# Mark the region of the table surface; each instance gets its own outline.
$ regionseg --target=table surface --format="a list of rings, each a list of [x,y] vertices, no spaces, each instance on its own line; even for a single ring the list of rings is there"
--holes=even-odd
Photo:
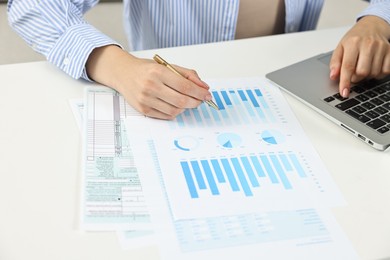
[[[84,232],[79,229],[80,199],[82,168],[81,136],[69,104],[69,99],[83,97],[83,90],[89,83],[72,79],[47,62],[34,62],[0,66],[0,116],[1,120],[0,135],[0,203],[1,207],[0,224],[0,259],[51,259],[158,259],[158,249],[153,246],[130,251],[122,250],[114,232]],[[287,94],[284,94],[302,126],[346,200],[347,206],[331,209],[334,215],[362,259],[383,259],[390,256],[390,152],[378,152]],[[333,49],[348,28],[331,29],[192,46],[162,49],[157,52],[174,64],[196,69],[203,79],[216,78],[262,76],[271,71],[311,56]],[[151,58],[156,50],[134,52],[137,57]]]

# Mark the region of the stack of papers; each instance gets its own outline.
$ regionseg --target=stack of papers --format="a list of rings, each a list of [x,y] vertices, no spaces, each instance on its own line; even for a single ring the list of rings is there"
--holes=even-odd
[[[108,88],[96,87],[87,89],[84,100],[72,103],[76,117],[83,129],[84,151],[84,164],[81,203],[82,209],[81,223],[84,230],[117,231],[123,250],[141,246],[155,245],[159,247],[162,259],[188,259],[211,258],[235,259],[242,257],[249,259],[292,259],[357,259],[356,253],[331,214],[331,208],[346,205],[341,195],[278,88],[264,78],[208,80],[215,101],[222,110],[216,111],[204,104],[195,109],[187,110],[172,121],[157,120],[144,117],[128,105],[120,94]]]

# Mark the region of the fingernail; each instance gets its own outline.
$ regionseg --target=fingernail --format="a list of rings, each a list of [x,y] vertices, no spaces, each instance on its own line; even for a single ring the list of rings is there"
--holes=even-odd
[[[348,97],[349,93],[349,89],[348,88],[344,88],[342,92],[342,96],[346,98]]]
[[[206,94],[205,100],[208,101],[212,100],[212,96],[213,95],[209,94],[207,96]]]
[[[333,78],[334,76],[334,69],[331,69],[330,72],[330,78]]]

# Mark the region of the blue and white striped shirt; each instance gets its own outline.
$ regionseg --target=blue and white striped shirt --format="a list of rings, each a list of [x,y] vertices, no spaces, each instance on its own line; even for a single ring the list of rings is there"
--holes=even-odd
[[[158,0],[124,0],[124,24],[131,50],[138,50],[196,44],[211,42],[233,40],[235,35],[239,4],[239,0]],[[115,41],[100,32],[83,19],[83,14],[98,3],[98,0],[8,0],[8,15],[10,24],[34,50],[44,55],[49,61],[74,78],[83,78],[88,79],[85,68],[86,62],[90,54],[95,48],[111,44],[117,44]],[[285,32],[292,32],[310,30],[315,28],[323,5],[323,0],[285,0]],[[390,22],[390,0],[372,0],[370,6],[362,15],[374,14],[379,16]]]

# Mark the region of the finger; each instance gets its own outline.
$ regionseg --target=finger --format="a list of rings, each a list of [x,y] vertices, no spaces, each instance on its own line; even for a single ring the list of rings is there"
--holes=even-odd
[[[336,80],[339,78],[343,54],[343,49],[341,45],[339,45],[333,52],[330,62],[329,66],[330,68],[330,77],[332,80]]]
[[[369,76],[371,72],[373,59],[373,52],[369,49],[363,48],[359,55],[356,65],[355,73],[352,75],[351,80],[352,83],[356,83],[361,81]]]
[[[360,51],[358,59],[356,64],[355,75],[356,80],[360,79],[360,80],[369,76],[371,72],[372,68],[372,65],[374,57],[374,53],[368,48],[362,48],[362,50]]]
[[[174,116],[166,114],[158,110],[154,109],[149,109],[147,113],[142,113],[146,116],[152,118],[167,120],[173,120],[177,115]]]
[[[146,116],[155,118],[164,119],[169,119],[167,120],[173,119],[178,115],[184,111],[184,109],[181,109],[171,105],[157,98],[149,98],[149,99],[145,101],[142,103],[138,103],[135,107],[139,112]]]
[[[351,78],[351,83],[357,83],[363,80],[365,77],[359,76],[357,74],[353,74]]]
[[[154,100],[154,101],[151,105],[152,108],[161,112],[173,118],[177,116],[179,114],[183,112],[186,108],[179,105],[173,104],[171,104],[165,100],[163,100],[161,96],[158,99]],[[199,105],[201,101],[197,101],[196,106],[193,107],[195,107]]]
[[[381,45],[380,45],[378,49],[375,53],[374,59],[373,59],[371,71],[370,76],[373,78],[378,78],[383,74],[384,64],[387,54],[388,49],[387,46]]]
[[[390,75],[390,48],[389,46],[386,52],[386,54],[383,61],[382,68],[381,72],[382,76]]]
[[[189,80],[193,82],[197,85],[206,89],[210,89],[209,85],[207,83],[200,79],[199,75],[198,74],[195,70],[191,70],[175,65],[174,65],[181,73],[183,75]]]
[[[187,75],[180,76],[170,71],[169,72],[165,71],[161,76],[162,78],[162,82],[167,86],[174,90],[182,95],[187,96],[200,101],[211,100],[211,94],[206,87],[201,86],[186,78],[185,78]],[[168,69],[166,68],[166,70],[170,70]],[[193,107],[193,105],[190,106]]]
[[[160,81],[153,81],[148,84],[145,84],[137,99],[146,109],[150,107],[158,110],[169,115],[179,114],[174,110],[177,109],[194,108],[200,105],[202,101],[198,99],[183,94],[177,91],[173,88],[165,84]],[[185,83],[189,82],[182,77],[178,76],[180,80],[184,80]],[[196,86],[196,88],[202,89],[200,88]]]
[[[198,107],[201,104],[202,100],[197,99],[191,96],[185,95],[180,92],[176,91],[176,89],[169,86],[164,85],[165,89],[160,92],[158,98],[162,101],[174,107],[179,109],[194,108]],[[163,110],[167,113],[170,113],[171,107],[167,107]],[[199,88],[198,86],[195,87]]]
[[[353,48],[347,48],[349,49],[345,49],[344,54],[342,58],[342,62],[340,72],[339,93],[344,97],[348,97],[349,95],[352,78],[355,73],[355,70],[357,62],[358,57],[358,53],[357,49]]]

